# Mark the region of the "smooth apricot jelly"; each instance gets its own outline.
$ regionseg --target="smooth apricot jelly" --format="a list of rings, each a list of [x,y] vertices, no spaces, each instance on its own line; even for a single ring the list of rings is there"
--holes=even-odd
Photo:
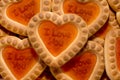
[[[26,75],[31,68],[35,65],[39,58],[38,57],[34,50],[31,48],[29,48],[21,50],[15,49],[14,47],[8,46],[4,48],[2,52],[3,58],[6,64],[10,70],[17,79],[18,80],[19,80]]]
[[[98,5],[94,2],[84,3],[78,2],[78,0],[65,0],[63,4],[63,9],[64,13],[74,13],[82,17],[87,23],[88,24],[92,23],[97,17],[99,14],[100,13],[100,9]]]
[[[6,12],[8,17],[15,21],[16,21],[24,25],[27,25],[29,21],[31,18],[32,17],[37,13],[40,11],[40,0],[22,0],[19,2],[11,4],[13,5],[8,6],[8,7]]]
[[[116,40],[116,45],[115,43],[116,47],[115,49],[116,53],[116,57],[118,69],[120,70],[120,37],[117,37]]]
[[[57,25],[52,22],[48,21],[43,21],[40,25],[38,31],[41,38],[49,52],[51,52],[53,56],[57,56],[58,55],[70,45],[76,37],[78,32],[78,31],[75,25],[71,23],[67,23],[62,25]]]
[[[69,76],[74,80],[79,80],[77,79],[82,80],[88,80],[93,70],[97,60],[97,58],[95,54],[91,54],[93,53],[89,51],[85,52],[84,54],[80,55],[77,56],[72,59],[64,65],[61,67],[62,71]]]

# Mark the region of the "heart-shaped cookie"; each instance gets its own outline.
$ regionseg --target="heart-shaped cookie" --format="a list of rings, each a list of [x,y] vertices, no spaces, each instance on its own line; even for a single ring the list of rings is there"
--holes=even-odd
[[[9,30],[15,33],[26,36],[27,35],[26,30],[27,32],[27,27],[28,23],[32,16],[33,17],[36,13],[41,12],[50,11],[51,6],[50,8],[50,6],[51,0],[1,0],[0,3],[0,24],[8,30]]]
[[[0,73],[2,77],[6,80],[20,80],[35,79],[43,72],[46,67],[46,65],[41,61],[39,57],[34,50],[30,45],[28,40],[26,39],[20,40],[19,38],[11,36],[6,36],[8,37],[2,37],[4,38],[0,39]]]
[[[91,36],[96,32],[104,25],[108,18],[109,12],[109,8],[106,0],[86,0],[88,1],[84,0],[53,0],[52,11],[61,15],[62,14],[71,13],[76,14],[80,16],[87,22],[88,26],[89,33],[89,37]]]
[[[110,31],[107,35],[105,39],[105,59],[106,71],[108,75],[111,80],[119,80],[120,78],[120,56],[119,58],[120,54],[120,29],[114,29]]]
[[[45,13],[39,13],[32,18],[29,24],[28,34],[29,38],[30,41],[33,47],[39,55],[44,62],[48,65],[50,66],[57,67],[61,66],[71,59],[72,57],[76,55],[79,50],[83,47],[87,40],[88,36],[88,30],[87,30],[85,21],[80,17],[76,15],[72,14],[68,14],[62,15],[60,16],[55,13],[47,12]]]
[[[104,41],[107,33],[112,29],[119,28],[119,25],[117,21],[114,13],[110,10],[109,13],[109,17],[108,21],[104,24],[102,28],[91,37],[91,39],[103,45],[104,47]]]
[[[104,60],[103,51],[103,47],[99,44],[95,42],[91,41],[88,41],[87,45],[86,46],[83,51],[78,53],[78,55],[77,55],[68,62],[65,64],[60,68],[51,68],[51,71],[53,75],[54,75],[57,80],[79,80],[77,79],[82,80],[100,80],[101,77],[103,72],[104,72]]]

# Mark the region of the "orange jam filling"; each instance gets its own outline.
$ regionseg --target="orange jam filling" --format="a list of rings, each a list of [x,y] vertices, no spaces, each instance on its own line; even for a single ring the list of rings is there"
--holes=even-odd
[[[15,21],[16,21],[24,25],[27,25],[29,21],[31,18],[32,17],[37,13],[40,11],[40,0],[21,0],[20,2],[16,3],[15,3],[11,5],[7,8],[7,12],[6,12],[8,17]]]
[[[65,0],[63,4],[63,9],[64,13],[74,13],[82,17],[87,23],[88,24],[92,23],[92,21],[94,21],[96,19],[100,12],[100,10],[99,6],[95,3],[94,2],[84,3],[79,2],[76,0]]]
[[[115,47],[116,51],[116,57],[118,69],[120,70],[120,37],[119,37],[117,38],[116,39],[116,49]]]
[[[39,34],[43,41],[46,46],[47,49],[51,52],[53,56],[57,56],[58,55],[70,45],[70,42],[71,44],[76,37],[78,32],[78,31],[75,25],[71,23],[67,23],[62,25],[57,25],[52,22],[48,21],[43,21],[40,25],[38,30]]]
[[[105,23],[103,27],[97,32],[92,36],[96,37],[99,37],[105,39],[106,35],[112,28],[109,24],[108,22],[106,23]]]
[[[97,58],[95,54],[91,54],[93,53],[89,51],[85,52],[84,54],[80,55],[77,56],[72,59],[64,65],[61,67],[62,71],[69,76],[74,80],[79,80],[77,79],[82,80],[88,80],[93,70],[97,60]]]
[[[34,50],[31,48],[29,48],[21,50],[15,49],[14,47],[8,46],[4,48],[2,52],[3,52],[3,56],[4,60],[8,67],[16,78],[18,79],[16,80],[19,80],[26,75],[29,71],[30,69],[31,71],[31,68],[35,65],[39,58],[38,57]]]

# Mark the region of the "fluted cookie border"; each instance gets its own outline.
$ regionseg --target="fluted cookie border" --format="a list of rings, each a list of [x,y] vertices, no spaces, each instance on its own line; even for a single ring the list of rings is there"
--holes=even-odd
[[[103,39],[99,37],[96,37],[91,40],[95,42],[96,42],[102,45],[103,47],[104,45],[104,39]]]
[[[12,32],[25,36],[27,36],[27,26],[13,20],[7,17],[9,16],[6,15],[6,11],[7,7],[14,3],[16,3],[22,0],[1,0],[0,3],[0,23],[3,27]],[[40,12],[44,12],[51,11],[51,0],[39,0],[41,1],[40,4]]]
[[[104,59],[103,46],[102,48],[101,44],[99,44],[93,41],[88,41],[83,51],[78,53],[79,55],[76,55],[79,56],[81,54],[83,53],[84,55],[84,52],[89,51],[90,51],[90,50],[94,52],[93,54],[95,54],[97,58],[96,64],[94,68],[92,73],[91,74],[89,78],[89,80],[99,80],[101,77],[104,71]],[[57,80],[73,80],[71,77],[62,72],[63,71],[59,68],[50,68],[50,69],[52,73],[55,77]]]
[[[89,35],[88,36],[90,37],[94,34],[104,25],[108,18],[109,14],[109,8],[108,4],[106,0],[86,0],[88,1],[84,0],[79,0],[77,1],[85,3],[88,2],[95,2],[97,5],[98,3],[98,5],[100,8],[100,13],[97,18],[97,19],[92,22],[92,23],[88,25]],[[66,0],[53,0],[52,11],[56,13],[62,15],[60,14],[64,14],[62,6],[63,6],[63,2]]]
[[[68,61],[74,56],[75,56],[80,49],[82,49],[82,48],[87,41],[88,37],[88,31],[86,27],[87,27],[87,26],[84,20],[80,17],[76,15],[72,14],[67,14],[61,15],[61,16],[55,13],[50,12],[46,12],[44,13],[39,13],[32,18],[29,24],[28,35],[30,41],[33,47],[36,51],[40,57],[48,66],[59,67],[66,63]],[[40,24],[43,21],[50,21],[57,25],[60,25],[70,22],[76,25],[76,27],[78,31],[77,35],[74,41],[69,45],[67,49],[61,52],[60,55],[59,55],[56,57],[53,56],[45,46],[45,45],[40,37],[38,33],[38,29]],[[67,61],[66,59],[67,57]]]
[[[109,17],[107,23],[111,28],[111,30],[114,29],[120,28],[118,23],[116,19],[115,13],[113,11],[109,10]],[[99,37],[96,37],[92,39],[94,41],[102,45],[103,47],[104,45],[105,39],[103,39]],[[108,32],[109,32],[109,31],[108,30]],[[94,35],[93,34],[93,36],[94,36]]]
[[[120,24],[120,1],[118,0],[108,0],[108,2],[110,6],[112,9],[113,10],[114,10],[116,14],[116,18],[119,24]]]
[[[7,37],[2,37],[4,38],[0,39],[0,53],[1,51],[0,56],[0,75],[6,80],[16,80],[16,78],[15,77],[6,65],[2,57],[2,49],[4,49],[4,47],[8,46],[12,46],[16,48],[16,49],[20,49],[20,50],[28,48],[32,47],[31,46],[27,38],[22,40],[16,37],[12,36],[5,36]],[[29,74],[27,74],[21,79],[24,80],[29,80],[27,79],[31,80],[35,79],[43,72],[46,67],[46,65],[39,59],[38,61],[28,73]]]
[[[105,39],[105,48],[104,52],[105,50],[104,56],[105,54],[105,61],[106,71],[108,75],[111,80],[116,80],[120,79],[120,71],[118,69],[116,58],[116,49],[115,51],[116,47],[116,40],[119,36],[120,38],[120,29],[114,29],[110,31],[107,35]]]
[[[118,0],[107,0],[109,4],[113,11],[114,10],[116,12],[120,11],[120,1]]]
[[[119,24],[120,24],[120,1],[118,0],[108,0],[108,2],[110,6],[116,13],[116,18]]]
[[[108,22],[112,28],[120,28],[119,23],[117,19],[116,14],[111,10],[109,10],[109,17]]]

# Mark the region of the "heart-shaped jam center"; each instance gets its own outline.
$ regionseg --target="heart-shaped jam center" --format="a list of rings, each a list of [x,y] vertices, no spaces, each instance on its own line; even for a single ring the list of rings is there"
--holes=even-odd
[[[84,54],[80,55],[77,56],[72,59],[64,65],[61,67],[62,71],[69,76],[74,80],[79,80],[77,79],[82,80],[88,80],[95,66],[97,60],[95,59],[97,58],[95,54],[91,54],[93,53],[90,51],[85,52]]]
[[[18,22],[24,25],[27,25],[29,21],[31,18],[32,17],[37,13],[40,11],[40,0],[21,0],[20,2],[16,3],[15,3],[11,5],[7,8],[7,12],[6,12],[8,17],[13,20]]]
[[[21,50],[15,49],[15,48],[11,46],[8,46],[4,48],[2,52],[3,56],[3,58],[6,64],[15,77],[19,80],[27,74],[36,63],[39,59],[37,55],[33,49],[31,48],[29,48]]]
[[[96,19],[100,12],[100,10],[99,6],[95,3],[94,2],[84,3],[78,2],[78,0],[65,0],[63,4],[63,9],[64,13],[74,13],[82,17],[87,23],[88,24],[92,23],[92,21],[94,21]]]
[[[119,37],[117,38],[116,39],[116,49],[115,47],[116,53],[116,57],[118,69],[120,70],[120,37]]]
[[[57,56],[58,55],[70,45],[71,42],[72,44],[72,41],[76,38],[78,31],[76,27],[73,23],[68,23],[61,25],[57,25],[50,21],[43,21],[40,25],[38,31],[40,36],[46,47],[53,56]]]

